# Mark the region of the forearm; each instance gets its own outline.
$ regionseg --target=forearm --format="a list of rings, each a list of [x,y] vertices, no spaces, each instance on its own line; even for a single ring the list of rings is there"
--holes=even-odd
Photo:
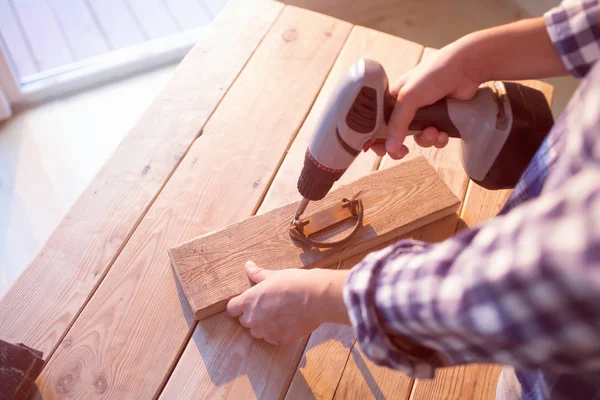
[[[568,72],[548,34],[544,17],[539,17],[520,21],[476,32],[462,38],[453,44],[464,59],[465,73],[473,79],[479,82],[484,82],[494,80],[509,80],[536,79],[557,76],[567,75]]]
[[[581,78],[585,76],[600,56],[600,0],[565,2],[549,11],[542,17],[529,19],[473,33],[451,44],[463,61],[465,72],[470,78],[476,81],[534,79],[571,74],[576,77]]]
[[[323,322],[327,322],[350,325],[349,315],[343,299],[343,287],[349,272],[348,270],[338,270],[317,269],[310,271],[314,276],[315,281],[318,282],[318,289],[317,294],[314,299],[312,307],[316,313],[320,313],[320,318]]]
[[[353,269],[346,283],[344,295],[359,342],[365,353],[377,363],[400,369],[416,377],[430,377],[435,367],[474,362],[495,362],[530,368],[543,368],[559,372],[569,369],[590,370],[600,359],[600,277],[596,259],[589,255],[600,255],[600,233],[595,226],[596,216],[600,207],[600,169],[594,168],[581,173],[560,191],[532,200],[511,212],[433,246],[414,242],[400,242],[362,262]]]

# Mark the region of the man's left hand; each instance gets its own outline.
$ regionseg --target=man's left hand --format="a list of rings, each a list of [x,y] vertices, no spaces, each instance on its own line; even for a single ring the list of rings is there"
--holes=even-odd
[[[227,306],[227,313],[233,317],[239,317],[240,324],[249,329],[253,336],[273,344],[283,344],[292,342],[312,332],[323,322],[349,323],[348,317],[342,295],[342,288],[348,271],[325,270],[317,269],[310,270],[292,269],[273,271],[260,268],[250,261],[246,263],[246,270],[249,277],[256,285],[230,300]]]

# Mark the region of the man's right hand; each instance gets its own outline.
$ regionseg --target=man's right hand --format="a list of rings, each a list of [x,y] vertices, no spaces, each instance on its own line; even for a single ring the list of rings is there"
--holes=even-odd
[[[447,96],[462,100],[467,100],[473,97],[481,83],[493,80],[508,80],[539,79],[547,77],[566,75],[567,71],[548,35],[543,17],[524,20],[472,33],[448,45],[426,58],[414,68],[399,78],[391,88],[392,94],[397,96],[397,102],[389,123],[390,136],[385,145],[379,145],[372,147],[378,155],[383,156],[387,152],[394,159],[403,158],[408,152],[408,148],[402,144],[408,132],[409,125],[419,108],[430,105]],[[425,147],[444,147],[448,141],[448,135],[430,126],[415,137],[416,144]]]
[[[431,104],[445,97],[450,97],[462,100],[470,100],[474,95],[481,82],[467,74],[460,43],[453,43],[430,55],[414,68],[400,77],[391,87],[391,94],[397,97],[397,102],[390,119],[389,126],[390,136],[385,144],[374,146],[373,150],[382,157],[386,152],[394,159],[400,159],[408,154],[408,149],[403,143],[408,133],[408,128],[418,109]],[[428,127],[415,137],[415,142],[422,147],[434,147],[443,148],[448,142],[448,136],[446,132],[442,132],[433,127]]]

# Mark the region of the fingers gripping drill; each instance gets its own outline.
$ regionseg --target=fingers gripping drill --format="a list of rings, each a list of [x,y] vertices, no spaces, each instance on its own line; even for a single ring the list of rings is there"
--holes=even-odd
[[[468,176],[482,186],[489,189],[509,188],[514,186],[540,146],[553,124],[553,118],[547,101],[540,91],[515,83],[498,81],[479,88],[472,100],[464,101],[447,98],[420,109],[409,126],[409,134],[415,134],[430,126],[461,140],[462,164]],[[367,151],[374,143],[384,143],[389,135],[388,123],[397,100],[389,92],[388,78],[382,66],[374,60],[361,59],[352,66],[342,78],[319,118],[316,131],[306,151],[303,169],[298,181],[298,189],[303,198],[295,215],[295,220],[299,219],[310,201],[320,200],[328,193],[334,183],[341,177],[361,151]]]

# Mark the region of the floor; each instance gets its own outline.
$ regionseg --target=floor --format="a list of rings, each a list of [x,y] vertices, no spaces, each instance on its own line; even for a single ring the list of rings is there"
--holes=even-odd
[[[227,0],[0,0],[0,38],[10,60],[21,78],[115,50],[204,25],[210,22],[222,8]]]
[[[10,120],[0,124],[0,297],[4,293],[41,247],[52,231],[132,126],[173,73],[175,67],[171,66],[53,101],[19,113]],[[509,22],[529,15],[523,8],[507,0],[373,0],[369,1],[343,0],[291,0],[287,3],[311,9],[359,24],[390,33],[433,47],[439,47],[471,31]],[[569,77],[550,81],[557,87],[553,111],[558,114],[576,88],[577,82]],[[49,4],[59,0],[48,0]]]

